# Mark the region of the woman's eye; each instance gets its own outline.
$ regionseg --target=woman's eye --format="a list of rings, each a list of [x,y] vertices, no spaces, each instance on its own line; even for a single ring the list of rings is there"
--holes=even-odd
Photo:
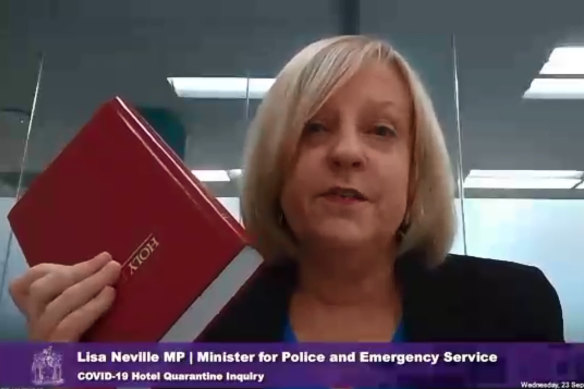
[[[317,122],[310,122],[306,124],[305,128],[305,132],[310,134],[311,133],[318,133],[324,131],[326,131],[326,127],[322,124]]]
[[[373,129],[373,134],[375,135],[384,137],[389,136],[395,135],[395,131],[393,128],[386,125],[376,125]]]

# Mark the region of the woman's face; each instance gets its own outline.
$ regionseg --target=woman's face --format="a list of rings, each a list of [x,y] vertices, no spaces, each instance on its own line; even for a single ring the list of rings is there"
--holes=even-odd
[[[410,137],[412,104],[407,85],[393,65],[372,63],[365,66],[351,79],[334,93],[306,124],[298,148],[297,158],[284,185],[281,201],[287,223],[302,246],[315,245],[354,247],[361,245],[390,245],[403,219],[407,205],[410,162]]]

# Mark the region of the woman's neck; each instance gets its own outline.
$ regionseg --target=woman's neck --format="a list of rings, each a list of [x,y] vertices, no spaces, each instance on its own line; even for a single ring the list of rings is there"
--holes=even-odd
[[[292,298],[289,312],[292,326],[298,339],[302,341],[388,341],[397,327],[401,316],[401,294],[395,282],[393,269],[394,257],[385,250],[344,250],[314,250],[300,257],[299,278],[298,287]]]
[[[311,250],[305,253],[300,259],[299,288],[298,292],[327,305],[385,305],[394,301],[398,292],[393,269],[395,255],[389,250],[353,249],[345,247],[337,250],[329,248],[320,250]]]

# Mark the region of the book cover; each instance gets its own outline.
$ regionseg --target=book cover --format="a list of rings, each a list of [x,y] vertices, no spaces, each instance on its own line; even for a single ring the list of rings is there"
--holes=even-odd
[[[8,220],[30,266],[45,262],[72,264],[88,259],[105,250],[123,265],[114,306],[87,332],[84,341],[190,341],[196,339],[260,266],[261,258],[249,245],[243,228],[204,187],[140,115],[128,104],[118,97],[100,107],[93,117],[34,182],[9,213]]]

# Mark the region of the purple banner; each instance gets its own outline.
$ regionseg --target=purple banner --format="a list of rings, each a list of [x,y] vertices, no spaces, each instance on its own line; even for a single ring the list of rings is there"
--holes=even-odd
[[[584,388],[584,344],[522,344],[502,343],[476,344],[424,344],[420,343],[332,344],[276,344],[140,343],[110,344],[86,343],[0,343],[0,387],[180,387],[204,388],[251,387],[259,388],[314,387],[405,388],[433,387],[438,388]]]

